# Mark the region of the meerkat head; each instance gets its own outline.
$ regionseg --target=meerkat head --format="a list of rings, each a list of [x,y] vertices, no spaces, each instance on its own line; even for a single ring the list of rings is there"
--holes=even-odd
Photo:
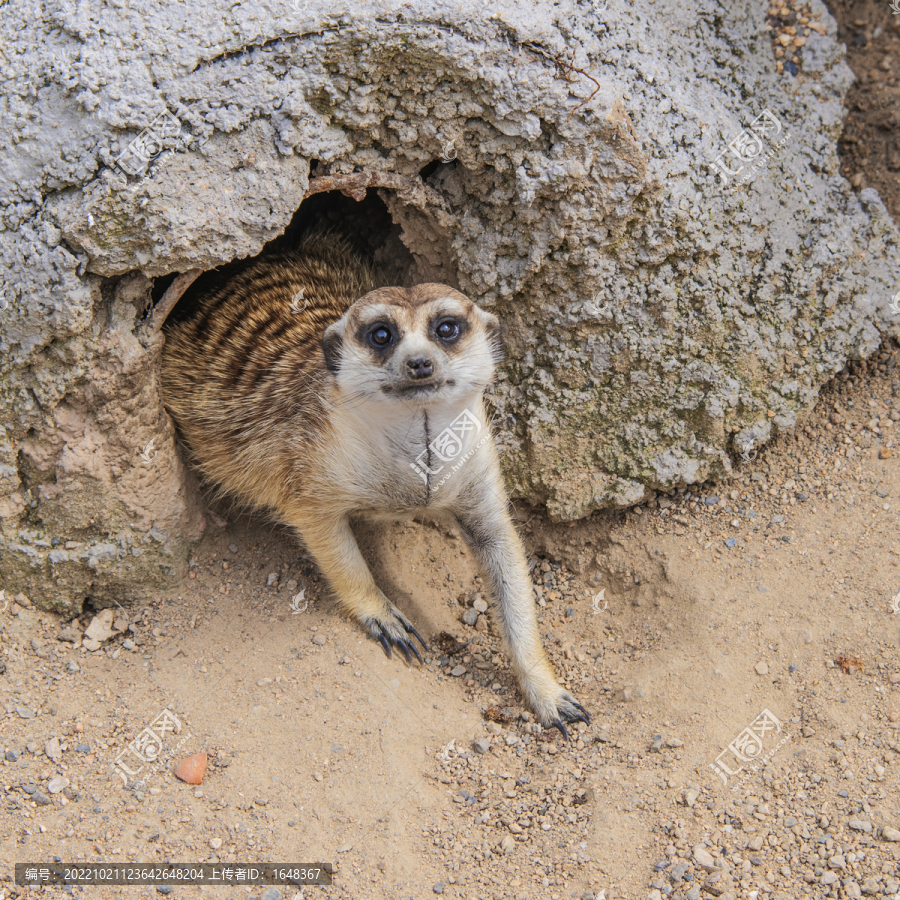
[[[342,393],[388,401],[397,400],[423,405],[459,400],[481,392],[492,380],[496,366],[504,354],[498,318],[483,310],[458,291],[441,284],[423,284],[409,289],[396,287],[380,288],[365,295],[354,303],[341,319],[327,329],[322,340],[326,364]]]

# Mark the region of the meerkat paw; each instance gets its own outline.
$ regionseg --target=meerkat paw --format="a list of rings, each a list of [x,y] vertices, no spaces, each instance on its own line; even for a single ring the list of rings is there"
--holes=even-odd
[[[592,724],[590,716],[581,704],[577,702],[573,696],[566,691],[560,688],[557,696],[546,702],[536,704],[536,712],[544,728],[558,728],[565,740],[569,741],[569,734],[565,724],[580,721],[588,725]]]
[[[422,664],[422,657],[409,636],[413,636],[419,641],[426,652],[428,648],[425,642],[405,616],[392,604],[388,602],[384,614],[362,616],[362,623],[372,638],[380,643],[388,658],[392,657],[392,647],[398,648],[405,658],[407,663],[411,663],[410,650],[415,655],[418,661]]]

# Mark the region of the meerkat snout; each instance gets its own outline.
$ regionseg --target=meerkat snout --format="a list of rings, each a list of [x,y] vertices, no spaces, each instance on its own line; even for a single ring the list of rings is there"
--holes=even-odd
[[[407,370],[409,377],[417,380],[429,378],[434,374],[434,364],[432,360],[426,357],[419,357],[419,358],[408,360],[406,364]]]

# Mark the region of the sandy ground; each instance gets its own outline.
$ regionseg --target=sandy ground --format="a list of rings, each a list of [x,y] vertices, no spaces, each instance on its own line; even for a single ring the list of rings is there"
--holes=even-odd
[[[900,898],[900,350],[891,344],[875,360],[835,379],[805,427],[737,465],[734,480],[662,497],[634,512],[598,514],[571,526],[549,524],[538,511],[517,511],[531,557],[542,633],[557,670],[595,718],[567,743],[531,722],[486,617],[474,618],[483,596],[473,561],[459,539],[422,522],[361,534],[376,578],[430,642],[423,667],[390,659],[337,611],[290,533],[245,514],[213,509],[186,588],[143,609],[115,610],[125,631],[88,650],[81,638],[94,613],[69,624],[5,595],[0,602],[0,899],[38,893],[13,884],[13,862],[329,862],[335,869],[331,888],[48,887],[42,896],[126,897],[307,898],[606,898]],[[851,97],[844,166],[896,207],[895,121],[882,113],[895,91],[897,26],[885,0],[835,5],[861,84]],[[167,710],[176,720],[155,763],[138,761],[132,749]],[[202,786],[185,785],[171,774],[174,763],[201,750],[209,755]]]
[[[185,591],[140,610],[116,611],[131,627],[91,651],[79,640],[93,613],[72,624],[14,602],[2,602],[3,700],[0,838],[4,892],[16,896],[10,864],[16,861],[331,862],[336,875],[333,887],[307,887],[302,896],[421,898],[439,892],[454,898],[837,897],[891,897],[900,890],[900,617],[898,517],[900,506],[900,350],[888,348],[874,362],[832,383],[807,426],[739,465],[732,482],[658,498],[635,512],[599,514],[569,527],[520,509],[520,523],[533,561],[541,630],[557,670],[595,718],[567,743],[531,723],[485,616],[472,627],[461,618],[482,596],[472,559],[460,540],[421,522],[361,535],[377,578],[428,639],[432,650],[422,667],[390,659],[337,611],[289,533],[246,515],[213,510]],[[128,746],[168,708],[181,730],[165,732],[159,761],[141,768]],[[296,897],[297,889],[171,887],[172,896]],[[210,754],[202,787],[186,785],[171,775],[172,762],[200,751]],[[154,897],[156,887],[69,889],[89,897]],[[121,752],[134,777],[120,777],[114,768]]]

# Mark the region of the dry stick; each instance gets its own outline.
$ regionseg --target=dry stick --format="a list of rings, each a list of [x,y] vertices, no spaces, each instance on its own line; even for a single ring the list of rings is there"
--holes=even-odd
[[[202,274],[203,270],[198,268],[178,275],[168,288],[159,302],[154,308],[149,320],[148,327],[153,331],[160,330],[167,317],[190,285]]]

